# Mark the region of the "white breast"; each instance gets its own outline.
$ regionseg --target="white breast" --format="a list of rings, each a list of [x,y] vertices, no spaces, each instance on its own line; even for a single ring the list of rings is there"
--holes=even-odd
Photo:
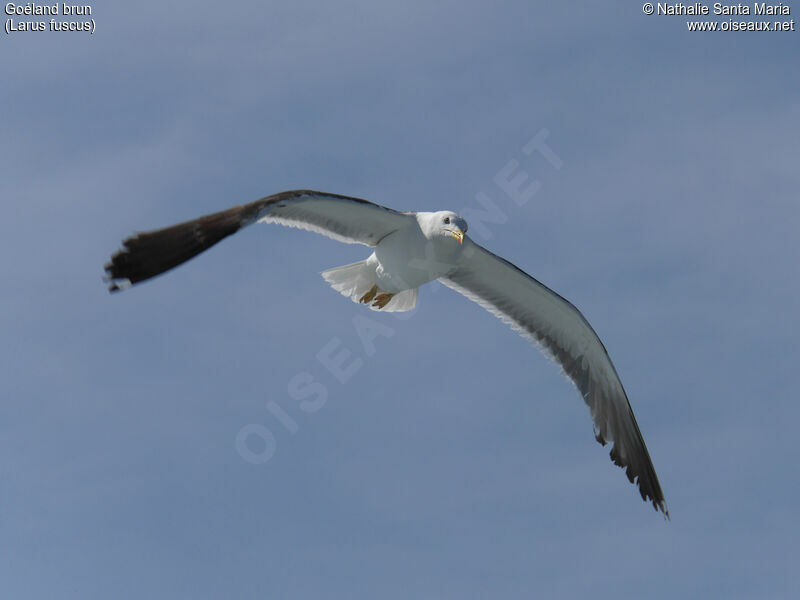
[[[456,265],[460,248],[453,240],[441,239],[428,240],[418,226],[411,226],[395,232],[385,238],[377,245],[373,256],[379,263],[376,271],[379,287],[383,290],[396,293],[407,289],[412,289],[443,276],[453,270]]]

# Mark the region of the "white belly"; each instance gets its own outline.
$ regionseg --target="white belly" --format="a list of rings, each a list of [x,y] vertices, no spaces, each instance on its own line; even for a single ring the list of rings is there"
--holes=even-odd
[[[431,241],[424,237],[418,227],[410,227],[389,235],[379,243],[369,261],[377,261],[376,277],[379,288],[383,291],[394,293],[409,289],[414,289],[447,273],[454,268],[461,248],[452,240],[443,240]]]

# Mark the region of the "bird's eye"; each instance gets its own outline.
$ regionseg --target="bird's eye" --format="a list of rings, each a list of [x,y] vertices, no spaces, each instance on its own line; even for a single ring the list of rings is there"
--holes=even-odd
[[[450,219],[449,217],[445,217],[444,219],[444,223],[446,224],[450,224]]]

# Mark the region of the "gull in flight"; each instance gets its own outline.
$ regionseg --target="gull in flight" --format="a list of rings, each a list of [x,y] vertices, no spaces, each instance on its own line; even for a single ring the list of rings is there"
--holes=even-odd
[[[322,272],[322,276],[335,290],[370,309],[384,312],[413,310],[419,286],[436,279],[482,306],[554,359],[579,390],[590,411],[596,438],[601,444],[612,443],[610,455],[613,462],[624,469],[629,481],[638,485],[640,496],[669,518],[666,502],[650,457],[619,376],[605,348],[594,330],[575,306],[508,261],[490,252],[467,237],[467,223],[454,212],[401,212],[358,198],[307,190],[285,192],[159,230],[138,233],[124,240],[105,268],[110,291],[117,291],[151,278],[182,264],[230,235],[255,222],[275,223],[316,232],[341,242],[366,245],[374,249],[368,259]]]

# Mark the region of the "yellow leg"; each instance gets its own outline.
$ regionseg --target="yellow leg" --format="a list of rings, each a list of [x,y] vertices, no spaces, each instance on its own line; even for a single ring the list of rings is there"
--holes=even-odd
[[[362,296],[359,301],[361,303],[368,303],[372,301],[375,297],[378,291],[377,285],[373,285],[371,289]]]
[[[376,296],[371,306],[378,307],[379,309],[383,309],[393,297],[395,295],[392,293],[381,293]]]

